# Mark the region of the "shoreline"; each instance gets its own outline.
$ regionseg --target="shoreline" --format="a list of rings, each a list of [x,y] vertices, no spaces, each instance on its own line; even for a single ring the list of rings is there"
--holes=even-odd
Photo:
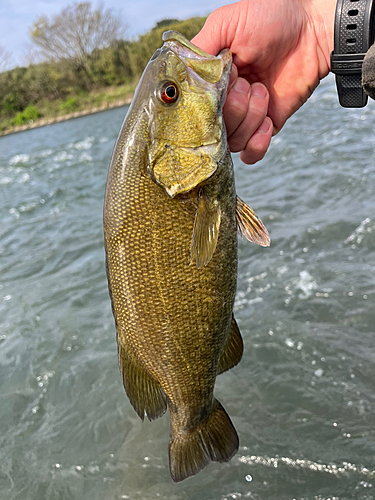
[[[49,125],[69,120],[80,117],[89,115],[124,106],[130,104],[134,95],[131,95],[124,99],[106,103],[100,106],[96,106],[92,108],[87,108],[83,110],[63,115],[53,117],[49,118],[41,118],[36,120],[31,123],[26,124],[9,128],[0,132],[0,137],[5,136],[24,131]]]

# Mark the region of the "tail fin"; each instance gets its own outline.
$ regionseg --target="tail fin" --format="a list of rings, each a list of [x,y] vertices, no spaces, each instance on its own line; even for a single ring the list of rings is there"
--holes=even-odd
[[[170,471],[173,481],[178,482],[196,474],[206,466],[210,461],[225,462],[229,461],[238,451],[239,442],[237,433],[227,413],[219,402],[215,399],[213,411],[207,419],[189,432],[172,435],[169,447],[169,453]]]

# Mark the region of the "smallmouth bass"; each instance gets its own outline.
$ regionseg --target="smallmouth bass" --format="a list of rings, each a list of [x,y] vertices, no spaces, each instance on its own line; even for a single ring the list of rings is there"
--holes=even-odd
[[[238,436],[228,415],[214,396],[214,386],[217,375],[233,367],[240,361],[243,350],[242,339],[232,312],[236,290],[237,270],[237,231],[248,239],[264,246],[269,246],[268,234],[259,218],[235,193],[233,166],[222,116],[231,67],[231,54],[227,48],[215,58],[193,45],[178,32],[169,31],[163,34],[164,44],[152,57],[143,74],[117,140],[109,169],[104,206],[104,227],[108,283],[116,325],[119,363],[125,389],[131,403],[140,418],[156,419],[169,409],[171,421],[169,452],[170,473],[174,481],[180,481],[197,473],[211,461],[226,462],[238,451]]]

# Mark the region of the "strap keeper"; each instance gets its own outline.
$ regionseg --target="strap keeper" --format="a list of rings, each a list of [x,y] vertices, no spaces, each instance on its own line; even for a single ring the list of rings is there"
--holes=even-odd
[[[366,53],[351,54],[337,54],[333,52],[331,54],[331,72],[337,75],[348,75],[361,74],[363,61]]]

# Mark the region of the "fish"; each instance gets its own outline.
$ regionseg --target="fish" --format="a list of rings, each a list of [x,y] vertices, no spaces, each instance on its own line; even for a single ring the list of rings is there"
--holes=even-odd
[[[163,45],[152,56],[141,78],[115,145],[109,168],[104,203],[104,230],[108,284],[117,333],[118,359],[126,394],[140,418],[156,419],[169,410],[170,418],[169,466],[172,479],[178,482],[196,474],[210,462],[227,462],[237,453],[239,444],[238,435],[226,411],[214,395],[216,376],[236,366],[243,354],[243,343],[233,312],[237,281],[237,233],[263,246],[269,246],[269,235],[262,222],[249,206],[236,195],[233,166],[222,115],[231,69],[231,52],[226,48],[215,57],[198,48],[175,30],[163,33]]]

